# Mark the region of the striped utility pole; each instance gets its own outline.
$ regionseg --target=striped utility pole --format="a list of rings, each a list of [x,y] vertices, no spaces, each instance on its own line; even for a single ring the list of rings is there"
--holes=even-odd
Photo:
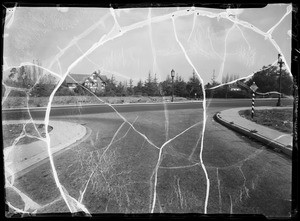
[[[252,91],[252,103],[251,116],[252,120],[253,119],[254,113],[254,108],[255,96],[255,92],[258,88],[256,84],[255,83],[254,81],[253,83],[250,87],[250,88]]]
[[[254,112],[254,108],[255,94],[253,90],[252,95],[252,104],[251,117],[253,120]]]

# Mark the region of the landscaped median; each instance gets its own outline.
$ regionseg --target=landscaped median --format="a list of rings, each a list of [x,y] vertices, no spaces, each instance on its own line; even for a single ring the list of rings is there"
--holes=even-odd
[[[217,121],[225,126],[265,144],[267,146],[284,153],[291,157],[292,153],[292,144],[293,140],[292,131],[292,107],[257,107],[255,111],[255,116],[253,120],[251,118],[251,110],[243,108],[235,108],[222,111],[216,114],[214,117]],[[277,129],[280,127],[280,130]]]
[[[106,97],[84,96],[54,96],[52,103],[54,105],[65,105],[88,104],[92,104],[107,103],[111,104],[134,103],[148,103],[167,102],[171,102],[171,96],[165,97],[160,96],[154,97],[139,96],[121,97]],[[20,108],[27,107],[27,102],[29,107],[46,107],[49,101],[49,97],[31,97],[28,101],[26,97],[7,97],[2,104],[2,108],[6,109],[13,108]],[[183,101],[187,101],[187,98],[179,97],[174,97],[174,101],[177,102]]]
[[[5,147],[4,152],[5,172],[7,177],[24,171],[28,169],[28,168],[49,157],[47,150],[47,145],[46,141],[42,139],[45,136],[41,134],[41,139],[33,138],[24,142],[18,142],[14,145]],[[79,124],[63,121],[49,121],[49,128],[53,130],[49,130],[51,153],[54,154],[68,147],[74,143],[81,139],[85,136],[87,132],[86,127]],[[6,121],[2,123],[8,128],[14,127],[18,127],[18,125],[26,125],[26,127],[31,128],[31,131],[27,130],[28,135],[39,137],[32,123],[17,121]],[[6,142],[11,145],[18,136],[15,135],[10,137],[11,138]],[[44,125],[42,121],[35,121],[37,128],[41,125]],[[4,131],[4,133],[8,133],[11,131]]]
[[[286,133],[292,133],[293,131],[293,112],[292,108],[287,108],[283,109],[272,109],[256,110],[252,120],[251,116],[251,112],[248,108],[248,110],[243,110],[239,112],[240,116],[241,116],[258,124]]]
[[[41,137],[45,138],[45,125],[44,123],[38,124],[34,124],[30,123],[26,124],[22,124],[18,122],[19,123],[9,123],[3,124],[3,142],[4,148],[14,145],[12,144],[16,141],[18,145],[28,144],[40,140],[36,137],[42,136]],[[52,131],[53,127],[48,125],[48,132]],[[26,134],[31,136],[25,136]]]

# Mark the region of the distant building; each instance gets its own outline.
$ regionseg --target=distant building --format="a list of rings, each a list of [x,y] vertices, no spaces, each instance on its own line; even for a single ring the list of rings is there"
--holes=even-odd
[[[235,83],[233,83],[229,85],[230,91],[241,91],[241,88],[237,85],[236,81]]]
[[[65,84],[70,88],[68,89],[74,90],[77,86],[78,85],[82,85],[87,88],[88,88],[93,92],[100,92],[105,90],[106,83],[107,81],[107,77],[104,75],[100,75],[100,71],[96,72],[96,71],[91,74],[92,75],[80,74],[74,74],[70,73],[66,78],[64,84]]]
[[[230,88],[230,91],[241,91],[241,88],[237,87],[234,87]]]

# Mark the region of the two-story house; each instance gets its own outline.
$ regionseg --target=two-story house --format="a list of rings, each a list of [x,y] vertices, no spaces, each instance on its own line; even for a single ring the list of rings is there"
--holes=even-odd
[[[74,90],[79,84],[84,86],[84,87],[88,88],[93,92],[100,92],[105,90],[107,79],[106,75],[102,75],[101,76],[100,71],[96,71],[91,74],[92,75],[80,74],[76,74],[70,73],[66,78],[64,84],[68,86],[70,88],[68,89]]]

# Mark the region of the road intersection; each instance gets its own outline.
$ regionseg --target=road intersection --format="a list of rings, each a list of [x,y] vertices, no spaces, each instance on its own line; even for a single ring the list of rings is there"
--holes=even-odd
[[[153,146],[133,130],[131,126],[123,123],[110,113],[94,113],[82,115],[54,116],[51,120],[84,124],[89,134],[85,136],[70,149],[66,146],[70,151],[65,151],[55,157],[59,174],[67,173],[64,169],[76,167],[76,170],[66,171],[70,174],[77,174],[75,179],[83,178],[93,163],[92,158],[100,154],[101,169],[96,166],[91,172],[91,179],[94,186],[92,191],[89,186],[85,191],[87,196],[81,198],[91,213],[114,212],[147,212],[150,206],[154,212],[190,212],[203,213],[205,204],[204,199],[208,198],[207,213],[261,213],[268,216],[287,216],[290,208],[286,199],[290,199],[291,183],[291,163],[289,159],[279,153],[268,150],[267,145],[263,145],[231,131],[214,121],[215,113],[220,112],[222,119],[237,122],[236,118],[231,120],[226,119],[227,104],[218,107],[218,101],[208,104],[207,123],[204,135],[203,152],[203,164],[207,170],[210,186],[208,195],[207,181],[201,168],[198,156],[200,150],[199,133],[203,125],[194,124],[204,119],[200,102],[191,104],[189,108],[173,109],[166,105],[168,116],[164,116],[164,105],[161,110],[151,110],[151,104],[147,107],[152,111],[122,112],[123,116],[150,140],[154,141]],[[28,171],[18,181],[19,185],[33,176],[42,183],[40,173],[51,173],[44,162],[41,166]],[[108,202],[93,198],[95,189],[102,182],[108,183],[105,192],[100,193]],[[157,160],[159,147],[166,141],[180,133],[184,134],[176,137],[176,142],[171,142],[163,148],[161,159]],[[55,212],[58,207],[62,208],[63,201],[58,201],[45,211]],[[99,151],[91,148],[97,147],[96,140],[102,140],[101,145],[107,144],[108,149],[103,148]],[[67,160],[73,153],[88,160],[71,161]],[[278,205],[282,209],[271,209],[266,206],[267,201]],[[106,138],[114,131],[120,131],[109,142]],[[281,189],[264,185],[275,182],[281,185]],[[57,134],[62,127],[54,127],[50,133]],[[101,137],[101,128],[111,128],[110,132],[103,132]],[[71,175],[65,181],[62,177],[62,183],[71,182]],[[94,208],[97,203],[106,205],[102,208]],[[160,124],[165,117],[169,125]],[[145,199],[136,197],[141,194],[148,195]],[[95,172],[99,169],[103,172],[96,177]],[[154,181],[153,171],[156,171],[157,181]],[[72,127],[72,132],[76,134],[76,127]],[[186,133],[182,128],[191,128]],[[126,187],[124,182],[131,185]],[[238,109],[245,109],[244,105]],[[227,111],[230,116],[233,112]],[[83,166],[77,169],[78,164]],[[168,132],[164,134],[166,127]],[[104,197],[107,193],[110,197]],[[189,146],[196,148],[185,148]],[[152,194],[156,195],[155,200]],[[192,105],[197,105],[197,109]]]

